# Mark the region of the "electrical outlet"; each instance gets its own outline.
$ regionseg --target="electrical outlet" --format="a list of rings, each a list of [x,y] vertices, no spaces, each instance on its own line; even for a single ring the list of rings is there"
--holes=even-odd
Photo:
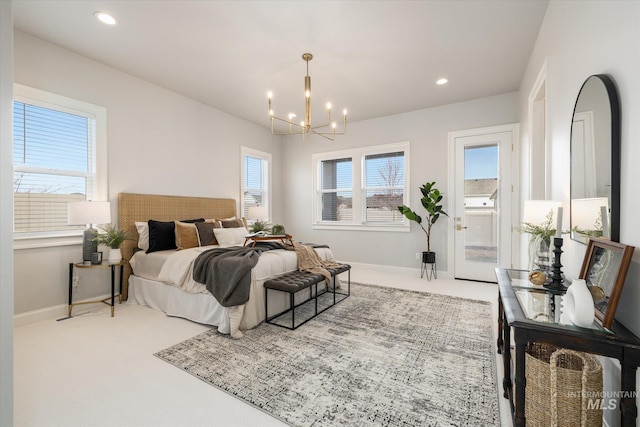
[[[73,278],[73,282],[72,286],[75,288],[76,287],[78,287],[79,283],[79,276],[74,276]]]
[[[421,258],[421,254],[420,252],[416,252],[415,257],[416,260],[420,260]]]

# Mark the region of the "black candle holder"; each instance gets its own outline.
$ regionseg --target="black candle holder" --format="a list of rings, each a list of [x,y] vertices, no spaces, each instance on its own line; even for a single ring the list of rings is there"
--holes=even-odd
[[[563,239],[558,237],[554,237],[554,261],[551,267],[551,282],[550,282],[544,286],[549,289],[557,291],[565,290],[564,281],[564,277],[562,273],[561,267],[562,267],[561,261],[562,247],[563,243]]]

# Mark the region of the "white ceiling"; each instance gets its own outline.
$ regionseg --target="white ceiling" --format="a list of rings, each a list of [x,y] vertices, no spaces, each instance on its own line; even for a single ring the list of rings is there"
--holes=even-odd
[[[309,51],[315,56],[308,66],[313,86],[312,105],[315,123],[324,121],[323,105],[330,100],[338,112],[347,107],[350,121],[358,121],[514,91],[518,88],[545,13],[547,1],[538,0],[352,1],[173,1],[13,0],[15,28],[260,125],[268,126],[267,91],[274,91],[274,112],[281,117],[295,111],[301,118],[304,107],[303,95],[305,67],[301,54]],[[109,12],[119,20],[119,26],[109,27],[96,21],[93,15],[95,11]],[[449,78],[449,84],[439,87],[434,82],[441,77]]]

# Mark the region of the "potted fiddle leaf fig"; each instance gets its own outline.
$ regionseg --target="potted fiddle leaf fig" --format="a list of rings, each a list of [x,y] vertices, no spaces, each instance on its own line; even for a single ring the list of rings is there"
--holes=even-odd
[[[408,219],[417,223],[426,235],[427,243],[427,251],[423,253],[423,263],[435,264],[436,260],[436,253],[431,251],[430,244],[431,231],[433,226],[438,220],[441,215],[448,216],[440,203],[443,199],[443,195],[435,186],[435,182],[428,182],[419,187],[423,196],[421,199],[421,204],[427,212],[424,219],[409,207],[404,205],[398,207],[399,211]]]

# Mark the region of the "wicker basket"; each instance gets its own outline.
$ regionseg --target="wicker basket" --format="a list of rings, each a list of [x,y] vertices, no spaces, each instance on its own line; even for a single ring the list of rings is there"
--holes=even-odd
[[[589,427],[602,426],[603,411],[601,405],[597,405],[595,409],[587,403],[590,401],[599,400],[603,389],[603,379],[602,366],[595,357],[589,354],[565,349],[560,349],[553,353],[550,361],[551,377],[551,412],[552,426],[576,426],[579,419],[581,427]]]
[[[525,358],[526,389],[525,414],[528,426],[546,427],[551,426],[578,426],[585,427],[602,426],[602,410],[599,404],[596,409],[589,409],[588,404],[589,398],[598,399],[603,389],[602,374],[602,367],[595,357],[589,354],[564,349],[560,349],[550,345],[539,343],[528,343]]]

